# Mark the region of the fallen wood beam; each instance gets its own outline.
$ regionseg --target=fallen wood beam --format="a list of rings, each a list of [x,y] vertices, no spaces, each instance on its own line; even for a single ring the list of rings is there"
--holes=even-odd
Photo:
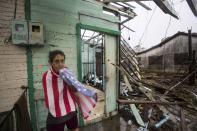
[[[128,3],[124,2],[123,4],[124,4],[132,8],[136,8],[136,7]]]
[[[197,1],[195,0],[186,0],[194,15],[197,17]]]
[[[147,10],[152,10],[152,9],[143,3],[139,1],[135,1],[136,3],[140,5]]]
[[[161,105],[183,105],[187,103],[185,102],[170,102],[156,101],[140,101],[136,100],[138,101],[134,100],[136,101],[132,100],[128,100],[118,99],[117,102],[121,104],[146,104]]]
[[[168,1],[169,0],[153,0],[155,3],[163,12],[168,14],[176,18],[177,19],[179,19],[176,11],[175,10]]]
[[[152,101],[158,101],[152,96],[155,96],[154,92],[150,91],[147,91],[147,90],[143,85],[138,83],[138,87],[139,85],[138,89]],[[158,106],[160,105],[157,105],[157,106],[164,114],[168,114],[170,112],[162,105]],[[176,118],[178,117],[170,113],[169,116],[170,114],[170,119],[175,123],[177,123],[177,119]],[[159,98],[163,101],[168,102],[166,100],[162,98],[162,96]]]
[[[130,104],[130,107],[135,118],[137,122],[140,126],[145,127],[145,124],[142,119],[138,110],[135,105],[136,104]]]
[[[138,1],[153,1],[151,0],[103,0],[102,2],[106,3],[111,2],[125,2]]]
[[[197,72],[197,69],[195,70],[188,75],[182,80],[173,86],[168,89],[164,94],[165,95],[169,93],[169,91],[170,91],[176,87],[181,84],[186,80],[192,75]]]
[[[187,131],[186,121],[185,120],[185,116],[183,110],[183,108],[180,109],[180,113],[181,127],[181,131]]]
[[[128,79],[127,79],[126,75],[123,75],[123,78],[125,83],[129,90],[130,91],[132,92],[133,90],[130,84]]]
[[[123,25],[120,25],[124,27],[120,29],[123,30],[121,29],[126,28],[131,31],[134,32],[135,32],[135,31],[128,27],[122,24]]]
[[[131,9],[121,8],[119,8],[109,3],[110,4],[107,4],[101,3],[103,7],[108,8],[106,9],[112,10],[117,12],[122,16],[129,18],[135,18],[133,17],[137,16],[136,13],[131,11]]]
[[[124,20],[120,23],[121,25],[127,22],[133,18],[128,18]],[[121,30],[122,30],[122,29],[121,28]]]

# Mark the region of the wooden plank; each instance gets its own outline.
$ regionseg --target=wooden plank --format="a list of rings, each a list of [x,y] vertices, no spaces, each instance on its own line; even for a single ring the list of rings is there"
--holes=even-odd
[[[1,13],[2,11],[9,12],[14,12],[14,9],[12,8],[1,6],[0,11]],[[21,7],[16,10],[16,14],[19,13],[24,13],[24,7]]]
[[[113,23],[120,23],[120,21],[118,17],[116,16],[111,15],[103,13],[102,11],[96,11],[98,10],[90,11],[89,9],[85,8],[79,11],[80,16],[81,15],[84,15],[92,17],[99,18],[103,20],[112,22]]]
[[[152,1],[150,0],[104,0],[102,1],[106,3],[111,2],[124,2],[137,1]]]
[[[8,72],[19,71],[23,71],[27,70],[26,63],[18,63],[12,64],[14,63],[9,63],[7,64],[0,64],[0,72]]]
[[[0,20],[12,21],[11,20],[15,17],[11,16],[6,16],[2,15],[0,18]],[[20,13],[22,14],[17,13],[16,16],[16,18],[22,18],[20,19],[24,18],[24,14]]]
[[[197,17],[197,1],[195,0],[186,0],[192,11],[195,16]]]
[[[14,104],[23,91],[20,88],[21,85],[27,85],[27,74],[26,69],[27,71],[26,62],[26,49],[23,47],[17,47],[13,45],[10,42],[5,45],[2,44],[0,47],[0,59],[1,57],[0,66],[0,100],[1,98],[0,105],[0,112],[2,111],[6,111],[13,107]],[[14,15],[15,1],[0,0],[0,26],[1,30],[0,35],[1,43],[3,43],[4,39],[10,36],[11,34],[11,20],[13,19]],[[24,17],[24,0],[17,0],[16,17],[16,18],[20,18],[23,19]]]
[[[4,31],[0,32],[0,36],[2,37],[6,37],[11,35],[11,31],[7,30],[8,31]]]
[[[128,79],[127,79],[126,75],[123,75],[124,81],[130,92],[131,91],[132,93],[133,90],[130,84]]]
[[[25,55],[25,52],[14,50],[0,50],[0,55]]]
[[[8,111],[12,109],[12,108],[11,104],[10,106],[4,106],[0,108],[0,112],[3,112]]]
[[[23,85],[27,85],[27,79],[21,79],[17,80],[12,80],[2,81],[0,84],[0,92],[2,90],[6,90],[15,88],[20,87]]]
[[[27,67],[26,66],[18,66],[20,67],[15,66],[15,68],[4,68],[4,70],[0,70],[0,73],[5,72],[12,74],[12,72],[25,71],[27,70]],[[25,65],[25,63],[23,64]]]
[[[135,1],[135,2],[143,7],[148,10],[150,10],[152,9],[143,3],[139,1]]]
[[[1,15],[0,19],[3,19],[2,15],[3,16],[4,16],[13,18],[14,14],[15,13],[11,12],[0,11],[0,15]],[[20,14],[25,14],[23,13],[22,13]]]
[[[178,16],[176,11],[175,10],[168,1],[169,0],[152,0],[156,3],[157,7],[158,5],[160,9],[165,13],[167,13],[174,17],[178,19]]]
[[[0,20],[0,28],[10,28],[11,26],[11,21]]]
[[[65,35],[76,35],[76,23],[74,22],[71,23],[67,22],[63,24],[58,24],[45,22],[46,32],[46,34],[50,34],[55,32],[57,33],[61,33]],[[66,18],[70,19],[72,18],[69,18],[65,16]]]
[[[7,55],[1,54],[1,59],[26,59],[26,56],[24,55],[11,55],[13,54],[9,55],[5,54]]]
[[[146,91],[148,90],[145,88],[143,87],[145,86],[139,85],[139,87],[138,87],[142,93],[143,93],[152,101],[156,101],[156,99],[152,96],[154,96],[153,92]],[[168,110],[163,106],[156,106],[165,114],[167,114],[168,112],[171,120],[176,123],[177,121],[176,116],[175,116],[172,114],[170,114]],[[162,100],[160,96],[161,101],[162,101],[166,102],[167,101],[163,99]]]
[[[52,12],[52,9],[48,7],[36,6],[32,5],[32,12],[31,14],[32,20],[37,21],[48,22],[52,23],[66,25],[64,24],[69,24],[78,23],[78,16],[76,11],[76,14],[71,13],[73,12],[66,12],[63,10],[54,9]]]
[[[15,1],[9,0],[0,0],[2,2],[6,2],[4,3],[10,2],[10,3]],[[17,3],[20,3],[18,2],[22,3],[23,2],[24,4],[24,0],[17,0]]]
[[[0,102],[1,108],[0,107],[0,112],[2,112],[10,110],[13,106],[14,104],[20,96],[15,96],[17,97],[10,97],[6,99],[1,100]]]
[[[169,102],[157,101],[153,101],[139,100],[130,100],[118,99],[117,102],[121,104],[144,104],[159,105],[184,105],[187,103],[185,102]]]
[[[21,58],[17,59],[14,58],[10,59],[1,59],[0,64],[11,63],[26,63],[26,59]]]
[[[38,5],[43,7],[47,7],[54,10],[59,10],[68,12],[73,13],[78,13],[76,12],[80,11],[81,8],[86,8],[90,10],[90,12],[96,10],[100,10],[100,11],[102,10],[102,6],[99,6],[93,3],[81,1],[74,1],[68,0],[70,1],[58,0],[58,1],[54,3],[54,1],[52,0],[47,0],[47,3],[46,0],[41,0],[43,1],[37,0],[33,0],[35,1],[31,1],[32,5]]]
[[[22,52],[20,51],[24,52],[25,55],[26,51],[24,47],[21,47],[13,45],[11,43],[8,45],[4,46],[0,46],[0,51],[3,51],[1,50],[6,51],[17,51]]]
[[[26,71],[18,71],[16,72],[6,72],[0,73],[0,82],[1,82],[9,80],[15,80],[28,78],[27,77]]]
[[[105,87],[105,101],[106,104],[105,109],[105,113],[108,113],[113,111],[116,110],[116,106],[117,90],[117,85],[116,80],[117,76],[116,72],[116,68],[112,65],[110,63],[111,62],[114,63],[116,63],[116,52],[117,46],[116,42],[116,37],[108,35],[105,35],[105,60],[106,66],[105,68],[107,80],[106,78],[104,83]],[[109,59],[111,61],[109,62]]]
[[[15,1],[4,1],[0,0],[0,7],[1,7],[13,8],[14,10],[15,5]],[[24,7],[24,1],[22,0],[17,0],[17,8],[20,7]]]
[[[181,131],[188,131],[186,123],[184,111],[182,107],[181,107],[180,111],[180,115],[181,127]]]
[[[69,35],[57,32],[51,31],[49,32],[47,32],[46,37],[47,38],[46,42],[51,45],[53,45],[52,47],[58,46],[73,47],[74,45],[75,49],[77,45],[76,42],[76,35]]]
[[[23,91],[20,87],[18,87],[14,88],[5,90],[1,90],[0,95],[0,100],[7,99],[11,96],[14,97],[20,96]]]
[[[115,31],[119,31],[118,24],[117,23],[113,23],[109,21],[103,20],[99,18],[95,18],[88,16],[83,15],[81,16],[80,17],[80,22],[83,24],[85,24],[97,27],[101,27],[107,29],[114,30]],[[98,22],[95,22],[96,21]]]
[[[36,21],[46,23],[46,22],[49,23],[59,24],[64,25],[70,23],[78,23],[78,19],[70,19],[67,17],[66,16],[54,15],[45,14],[41,12],[32,12],[31,14],[33,21]],[[52,18],[54,19],[51,19]],[[72,20],[74,21],[71,21]]]
[[[145,127],[145,123],[143,121],[139,113],[137,108],[136,108],[135,104],[130,104],[131,109],[134,116],[137,122],[140,126]]]

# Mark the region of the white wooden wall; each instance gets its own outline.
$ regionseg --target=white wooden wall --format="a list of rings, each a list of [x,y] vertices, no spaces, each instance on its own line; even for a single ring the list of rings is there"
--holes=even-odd
[[[11,19],[13,19],[14,15],[15,4],[15,0],[0,0],[0,112],[2,112],[10,110],[19,97],[21,95],[22,91],[20,88],[21,85],[27,85],[27,76],[26,55],[26,51],[24,47],[18,47],[14,45],[12,45],[11,40],[8,40],[11,35]],[[24,0],[17,0],[17,4],[16,17],[18,19],[24,19]]]

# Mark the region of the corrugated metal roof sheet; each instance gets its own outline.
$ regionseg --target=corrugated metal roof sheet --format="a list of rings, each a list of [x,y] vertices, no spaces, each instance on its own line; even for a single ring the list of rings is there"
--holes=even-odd
[[[187,0],[187,2],[193,13],[197,18],[197,0]]]

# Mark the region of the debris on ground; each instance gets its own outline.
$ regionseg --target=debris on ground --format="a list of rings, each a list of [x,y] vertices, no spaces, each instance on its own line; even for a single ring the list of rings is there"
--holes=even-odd
[[[197,115],[197,85],[189,86],[188,81],[186,80],[180,84],[169,91],[169,89],[181,81],[185,77],[184,74],[171,73],[151,72],[145,71],[141,73],[142,79],[139,81],[134,81],[130,82],[132,89],[125,88],[125,84],[124,86],[120,88],[121,92],[120,98],[118,101],[121,105],[120,113],[123,119],[129,123],[137,128],[132,130],[141,131],[196,131]],[[135,113],[128,105],[136,105]],[[137,118],[135,115],[136,111],[141,115]],[[140,124],[138,119],[142,119],[144,125]],[[125,79],[122,78],[123,84]],[[126,119],[125,114],[127,114],[127,118]],[[128,116],[128,112],[130,113]]]

